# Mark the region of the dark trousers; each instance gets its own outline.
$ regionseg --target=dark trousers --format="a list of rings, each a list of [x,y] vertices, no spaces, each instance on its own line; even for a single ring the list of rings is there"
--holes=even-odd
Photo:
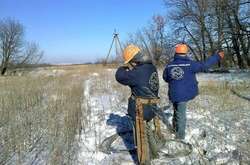
[[[175,133],[176,139],[185,139],[185,135],[186,121],[186,102],[182,102],[178,103],[174,103],[173,105],[174,109],[173,122],[173,126]]]

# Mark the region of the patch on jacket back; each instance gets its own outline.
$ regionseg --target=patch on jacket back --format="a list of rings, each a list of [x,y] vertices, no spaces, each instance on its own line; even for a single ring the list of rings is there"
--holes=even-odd
[[[157,91],[159,88],[159,81],[157,72],[153,72],[151,75],[150,80],[149,78],[149,83],[150,87],[153,91]]]
[[[170,74],[172,79],[179,80],[183,78],[184,74],[184,72],[182,68],[177,66],[178,67],[173,67],[170,72]]]

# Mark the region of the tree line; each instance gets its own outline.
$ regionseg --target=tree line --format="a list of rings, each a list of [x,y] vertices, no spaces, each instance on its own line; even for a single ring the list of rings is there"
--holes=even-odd
[[[182,42],[187,43],[190,49],[190,56],[199,61],[204,61],[210,55],[219,50],[225,50],[226,58],[220,66],[227,67],[234,67],[236,66],[241,69],[250,68],[250,0],[209,0],[211,1],[203,0],[164,0],[164,5],[166,9],[166,15],[159,15],[153,16],[151,23],[132,34],[130,34],[128,42],[140,45],[145,53],[149,53],[153,58],[155,63],[159,64],[163,64],[169,61],[173,55],[173,46],[177,43]]]
[[[29,42],[25,40],[25,33],[24,26],[18,21],[13,19],[7,18],[5,19],[0,20],[0,74],[3,75],[5,74],[7,70],[11,68],[22,67],[36,64],[42,59],[43,55],[43,51],[41,51],[38,44],[34,42]]]

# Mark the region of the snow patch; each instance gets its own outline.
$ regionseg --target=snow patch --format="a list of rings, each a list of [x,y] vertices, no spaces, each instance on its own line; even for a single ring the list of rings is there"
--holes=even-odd
[[[99,73],[94,73],[91,75],[95,76],[99,76]]]

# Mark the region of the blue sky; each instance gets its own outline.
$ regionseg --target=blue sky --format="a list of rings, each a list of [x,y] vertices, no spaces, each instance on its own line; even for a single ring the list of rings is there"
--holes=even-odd
[[[162,0],[0,0],[0,19],[8,17],[16,19],[20,21],[25,26],[26,36],[25,36],[28,41],[36,41],[45,52],[44,61],[52,63],[79,63],[93,61],[98,58],[105,57],[110,46],[114,29],[115,27],[119,32],[121,41],[125,41],[128,37],[128,33],[134,32],[138,29],[146,25],[151,19],[154,14],[164,14],[164,6]]]

